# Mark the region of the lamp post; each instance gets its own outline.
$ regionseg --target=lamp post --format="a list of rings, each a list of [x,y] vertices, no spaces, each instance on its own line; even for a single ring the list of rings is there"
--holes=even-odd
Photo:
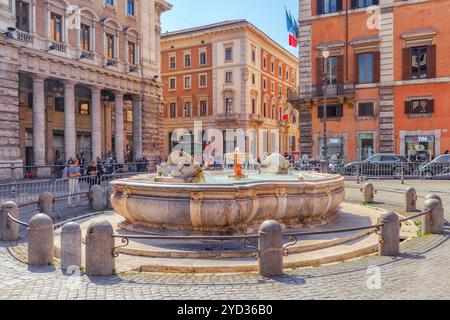
[[[330,69],[327,63],[330,53],[328,47],[326,43],[321,53],[323,59],[323,63],[324,67],[322,71],[323,73],[323,90],[324,94],[323,113],[323,143],[322,150],[321,169],[322,173],[328,173],[329,171],[328,144],[327,146],[328,140],[327,117],[327,100],[328,80],[326,72],[326,68]]]

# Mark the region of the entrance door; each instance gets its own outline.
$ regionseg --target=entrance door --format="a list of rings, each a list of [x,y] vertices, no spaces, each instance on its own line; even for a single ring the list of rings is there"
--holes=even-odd
[[[374,134],[372,133],[360,133],[358,135],[359,161],[363,161],[370,157],[374,154],[375,143],[374,142]]]

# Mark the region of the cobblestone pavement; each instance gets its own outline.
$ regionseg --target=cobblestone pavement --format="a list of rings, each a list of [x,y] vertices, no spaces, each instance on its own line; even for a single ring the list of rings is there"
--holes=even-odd
[[[319,267],[291,270],[281,277],[272,279],[265,279],[256,274],[213,274],[207,275],[151,274],[127,273],[109,277],[66,276],[61,273],[58,267],[30,268],[9,254],[9,247],[4,243],[0,243],[0,299],[206,299],[210,300],[237,299],[446,299],[450,298],[450,241],[450,226],[442,237],[435,235],[414,239],[402,245],[402,255],[396,258],[371,256],[346,262]],[[427,186],[421,185],[424,191],[440,191],[446,208],[450,208],[450,190],[448,182],[439,182],[435,184],[427,182]],[[381,192],[376,196],[380,206],[392,207],[401,209],[402,201],[399,195]],[[357,202],[361,197],[358,189],[348,189],[347,200]],[[407,187],[389,182],[382,182],[375,184],[403,190]],[[381,282],[373,281],[379,273]],[[422,194],[429,192],[418,192]]]

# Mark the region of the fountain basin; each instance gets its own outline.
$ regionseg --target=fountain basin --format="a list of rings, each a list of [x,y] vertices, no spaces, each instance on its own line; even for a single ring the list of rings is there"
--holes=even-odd
[[[170,182],[156,182],[157,174],[143,175],[111,182],[114,189],[111,199],[112,206],[117,213],[125,218],[122,227],[130,231],[151,232],[179,231],[192,232],[247,233],[255,232],[262,221],[269,219],[277,220],[288,228],[307,227],[316,227],[332,221],[337,215],[337,208],[345,198],[344,178],[339,175],[309,173],[299,179],[300,172],[287,175],[252,175],[247,179],[229,179],[228,174],[222,173],[208,174],[206,182],[201,184]]]

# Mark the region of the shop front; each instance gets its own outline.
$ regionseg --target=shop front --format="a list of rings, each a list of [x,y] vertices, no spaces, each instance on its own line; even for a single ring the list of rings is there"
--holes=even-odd
[[[370,157],[374,155],[375,145],[375,134],[373,133],[358,133],[357,137],[358,149],[358,159],[359,161],[363,161]]]
[[[423,136],[419,136],[405,136],[405,149],[406,151],[405,156],[412,161],[428,162],[436,156],[435,150],[435,135]]]
[[[329,159],[334,160],[343,160],[344,158],[344,138],[342,137],[332,137],[328,139],[328,155]],[[319,138],[319,149],[320,147],[319,153],[322,157],[323,153],[323,138]]]

